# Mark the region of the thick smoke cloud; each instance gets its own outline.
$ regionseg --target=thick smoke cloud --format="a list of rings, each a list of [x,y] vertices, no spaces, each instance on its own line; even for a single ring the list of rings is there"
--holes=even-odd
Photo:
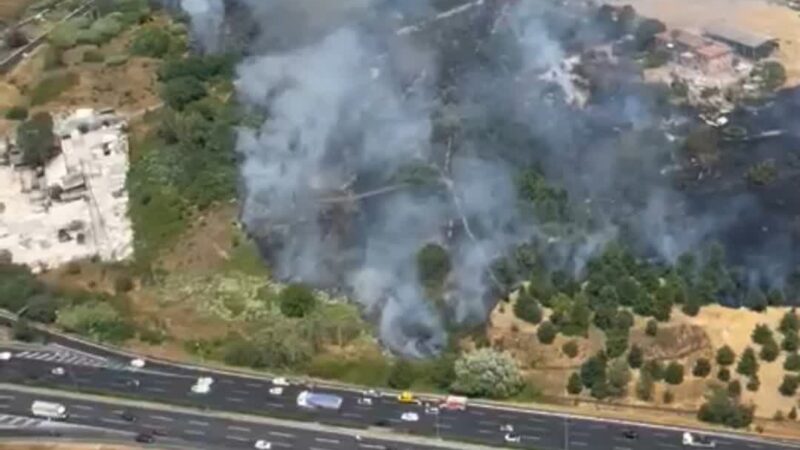
[[[633,84],[587,105],[585,90],[569,70],[577,61],[560,36],[569,35],[571,43],[596,43],[602,34],[586,20],[560,21],[545,1],[518,1],[497,9],[494,1],[477,1],[458,15],[442,15],[441,1],[315,0],[197,0],[181,0],[203,49],[214,51],[228,45],[238,45],[246,56],[237,68],[236,91],[243,106],[266,117],[260,127],[241,129],[238,138],[243,186],[242,221],[261,244],[279,277],[347,291],[380,326],[380,338],[390,349],[409,356],[429,356],[445,346],[447,326],[483,322],[495,280],[489,265],[515,246],[535,238],[547,244],[553,260],[577,274],[592,255],[623,233],[660,259],[673,261],[684,251],[696,249],[740,219],[757,201],[747,194],[727,195],[724,204],[709,206],[676,190],[671,181],[676,145],[664,135],[665,112],[651,92]],[[519,201],[514,181],[519,169],[535,163],[564,187],[592,224],[579,237],[549,232]],[[416,258],[419,248],[433,242],[448,249],[452,263],[441,306],[434,303],[418,280]],[[422,183],[407,182],[401,173],[425,173]],[[443,140],[436,136],[442,128],[458,129]]]

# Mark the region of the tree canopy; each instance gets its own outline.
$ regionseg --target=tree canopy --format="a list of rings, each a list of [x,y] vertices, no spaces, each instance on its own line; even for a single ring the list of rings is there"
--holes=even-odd
[[[454,391],[473,396],[479,396],[493,398],[507,398],[519,392],[523,384],[522,378],[516,362],[510,354],[498,352],[489,348],[483,348],[471,352],[465,353],[455,362],[455,380],[452,387]]]

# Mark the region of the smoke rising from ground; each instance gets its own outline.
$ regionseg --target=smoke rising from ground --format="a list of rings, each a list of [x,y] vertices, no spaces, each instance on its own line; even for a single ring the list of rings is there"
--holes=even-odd
[[[380,326],[380,339],[395,352],[421,357],[436,353],[445,345],[447,327],[484,321],[494,281],[489,265],[514,247],[535,237],[551,245],[550,254],[563,266],[578,272],[589,257],[620,234],[641,240],[643,248],[670,262],[684,251],[694,249],[739,218],[755,201],[747,195],[728,196],[724,205],[701,210],[672,187],[663,169],[673,164],[675,146],[657,132],[660,121],[656,100],[647,89],[625,88],[582,109],[565,104],[574,85],[562,62],[571,54],[559,37],[569,32],[571,42],[593,43],[601,33],[585,20],[580,27],[557,21],[543,1],[518,1],[500,17],[478,11],[489,8],[480,1],[454,35],[444,24],[400,37],[394,32],[410,20],[437,15],[435,1],[346,0],[181,0],[202,48],[214,51],[233,33],[244,37],[246,56],[237,68],[236,92],[245,107],[266,117],[260,127],[241,129],[238,138],[243,186],[242,221],[261,244],[279,277],[347,291]],[[573,236],[550,232],[520,201],[514,181],[519,169],[537,163],[551,179],[558,180],[590,219],[586,234]],[[453,265],[439,306],[418,281],[416,254],[428,242],[446,247]],[[399,175],[411,171],[427,173],[423,183],[409,182]],[[622,122],[629,132],[619,133]]]

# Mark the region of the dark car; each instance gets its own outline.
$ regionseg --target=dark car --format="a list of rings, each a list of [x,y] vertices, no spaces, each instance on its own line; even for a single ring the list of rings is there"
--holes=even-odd
[[[120,417],[124,420],[128,422],[135,422],[136,420],[136,416],[134,415],[129,411],[122,411],[124,412],[120,413]]]
[[[627,429],[629,430],[623,430],[622,435],[623,437],[629,440],[634,440],[638,439],[638,433],[634,430]]]
[[[152,429],[149,433],[155,436],[167,436],[167,432],[161,429]]]
[[[152,434],[146,433],[140,433],[135,436],[135,441],[141,443],[152,443],[156,440],[155,439]]]
[[[375,426],[382,427],[387,427],[391,425],[390,421],[386,419],[378,419],[378,420],[374,422]]]

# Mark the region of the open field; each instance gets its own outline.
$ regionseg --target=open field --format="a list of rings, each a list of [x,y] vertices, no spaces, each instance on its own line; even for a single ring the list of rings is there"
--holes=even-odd
[[[797,85],[800,81],[800,13],[778,4],[773,4],[760,0],[612,0],[608,2],[619,5],[630,4],[642,15],[658,19],[666,23],[668,27],[700,30],[709,25],[723,23],[759,34],[770,36],[779,39],[780,48],[774,56],[787,68],[787,85]]]

